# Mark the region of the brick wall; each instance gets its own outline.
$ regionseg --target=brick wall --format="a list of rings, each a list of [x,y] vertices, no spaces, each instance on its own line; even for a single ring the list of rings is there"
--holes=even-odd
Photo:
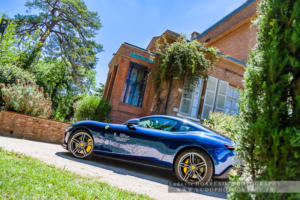
[[[256,43],[257,27],[251,25],[251,18],[247,19],[249,20],[243,22],[239,27],[231,31],[227,31],[230,33],[225,34],[207,44],[210,46],[213,46],[220,50],[223,54],[227,55],[242,61],[246,62],[250,53],[251,49],[255,46]]]
[[[70,124],[57,121],[30,116],[13,112],[5,111],[0,111],[0,135],[9,136],[19,138],[34,140],[46,142],[62,144],[63,142],[64,134],[65,130]]]
[[[148,105],[151,100],[149,96],[152,88],[151,80],[152,79],[148,78],[145,90],[143,103],[142,107],[133,106],[122,102],[124,88],[126,84],[126,80],[130,64],[130,61],[146,67],[151,71],[155,66],[155,65],[145,61],[130,56],[130,53],[134,53],[147,58],[152,59],[151,56],[147,50],[143,50],[123,43],[110,63],[110,69],[109,73],[113,74],[114,68],[118,65],[115,76],[114,82],[112,78],[108,78],[106,82],[106,87],[104,93],[104,98],[108,99],[112,107],[112,111],[110,112],[111,122],[114,123],[123,123],[129,119],[138,117],[145,116],[148,110]]]
[[[112,110],[110,114],[112,123],[123,123],[129,119],[142,117],[156,113],[163,113],[164,105],[160,105],[160,112],[157,112],[157,96],[153,83],[152,77],[150,74],[148,77],[145,90],[143,103],[141,107],[130,105],[122,102],[123,93],[130,64],[131,61],[147,67],[150,71],[150,73],[155,69],[156,65],[131,57],[130,54],[132,52],[145,57],[150,58],[150,54],[145,50],[139,49],[123,43],[110,63],[110,68],[104,93],[104,97],[108,99],[112,107]],[[228,82],[232,86],[240,88],[244,88],[242,83],[245,66],[225,58],[220,57],[219,62],[215,65],[213,69],[208,72],[208,74],[217,78]],[[167,114],[172,115],[177,115],[182,94],[183,84],[183,80],[173,81],[172,90],[167,109]],[[168,85],[163,85],[162,88],[166,88],[161,92],[161,97],[165,102],[166,98]],[[228,34],[227,36],[230,41],[232,35]],[[204,99],[204,96],[202,95],[201,103]],[[116,73],[114,74],[115,68],[117,67]],[[243,51],[244,55],[248,52]],[[218,42],[223,40],[219,40]]]
[[[153,83],[152,76],[149,76],[147,80],[144,98],[142,106],[138,107],[122,103],[122,96],[126,82],[126,78],[131,61],[147,67],[151,71],[155,70],[156,65],[145,62],[129,56],[131,52],[148,58],[156,56],[148,52],[155,51],[155,45],[158,37],[153,37],[146,50],[138,47],[133,47],[123,43],[112,59],[109,65],[110,69],[105,88],[104,95],[109,100],[112,107],[111,115],[112,123],[122,123],[131,118],[135,118],[157,113],[163,113],[164,105],[157,106],[157,95]],[[220,52],[235,59],[246,62],[251,49],[256,45],[256,38],[257,28],[251,25],[251,20],[256,17],[256,2],[247,1],[239,11],[205,34],[198,38],[199,42],[204,43],[208,46],[213,46],[218,48]],[[212,70],[209,70],[208,75],[227,82],[232,86],[238,88],[243,88],[243,77],[246,67],[242,64],[231,59],[221,57]],[[183,90],[183,80],[174,81],[167,109],[167,114],[172,115],[177,115]],[[170,43],[174,41],[179,35],[167,29],[160,37],[165,36]],[[161,94],[162,100],[166,99],[168,85],[162,85],[163,90]],[[199,112],[200,114],[203,103],[205,90],[203,90],[200,103],[200,108]],[[118,66],[114,81],[113,72],[117,65]],[[156,110],[160,107],[160,112]]]
[[[198,40],[202,43],[206,43],[211,41],[220,36],[225,35],[227,34],[225,33],[229,31],[235,26],[237,26],[244,21],[248,21],[251,17],[255,16],[256,12],[257,0],[253,3],[252,3],[240,10],[232,16],[227,19],[228,20],[222,21],[222,23],[215,27],[205,34],[201,36]],[[247,2],[244,3],[248,4]]]
[[[242,61],[245,62],[247,61],[251,49],[255,46],[256,42],[257,27],[252,25],[252,20],[257,17],[256,10],[257,0],[249,4],[249,1],[244,3],[248,5],[247,6],[217,26],[215,27],[205,34],[198,38],[198,42],[205,43],[209,46],[213,46],[219,49],[222,53]]]

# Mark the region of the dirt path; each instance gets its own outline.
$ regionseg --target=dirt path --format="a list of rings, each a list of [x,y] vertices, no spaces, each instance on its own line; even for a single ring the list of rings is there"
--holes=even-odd
[[[70,153],[63,149],[60,145],[12,138],[0,136],[0,146],[7,150],[22,153],[33,157],[43,161],[49,164],[53,164],[59,168],[63,168],[84,176],[92,176],[98,180],[120,188],[138,193],[145,194],[153,198],[157,199],[174,200],[179,199],[190,200],[199,199],[203,200],[218,199],[223,199],[227,197],[224,193],[194,193],[188,192],[172,193],[168,192],[168,181],[177,181],[169,171],[127,163],[121,161],[105,158],[101,156],[95,156],[90,160],[82,160],[73,158]]]

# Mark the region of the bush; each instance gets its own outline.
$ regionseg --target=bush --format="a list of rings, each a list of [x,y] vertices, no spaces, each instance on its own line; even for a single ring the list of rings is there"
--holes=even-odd
[[[111,107],[106,99],[103,99],[97,96],[91,95],[88,96],[85,96],[83,99],[76,103],[75,108],[75,120],[79,121],[84,120],[107,121],[108,121],[109,113],[111,109]]]
[[[35,81],[34,76],[30,73],[26,71],[19,67],[17,67],[13,65],[3,65],[5,66],[0,66],[0,83],[6,84],[10,84],[15,83],[17,79],[23,79],[29,82],[33,82]],[[0,89],[0,107],[4,106],[4,102],[2,98],[1,91]]]
[[[295,181],[299,180],[300,174],[300,122],[300,29],[300,1],[284,0],[260,0],[259,3],[257,24],[258,24],[257,48],[251,54],[247,65],[247,69],[244,76],[245,80],[245,89],[241,97],[240,111],[241,125],[240,133],[236,137],[236,147],[235,152],[239,159],[243,164],[243,174],[235,176],[230,180],[242,182],[261,181]],[[239,187],[229,186],[228,199],[252,199],[259,200],[270,199],[274,200],[278,199],[299,199],[299,194],[293,193],[241,193]]]
[[[5,103],[5,107],[6,109],[34,116],[49,118],[52,112],[51,107],[52,103],[49,99],[48,94],[44,95],[43,88],[36,85],[35,82],[29,83],[24,80],[17,79],[16,84],[1,84],[2,97]]]
[[[34,76],[32,74],[25,70],[19,67],[11,65],[6,65],[4,66],[0,66],[0,83],[9,84],[15,83],[17,79],[23,79],[28,82],[34,82],[35,80]]]
[[[212,112],[208,115],[210,116],[206,119],[205,119],[203,124],[208,127],[215,130],[221,134],[231,139],[234,139],[234,137],[238,131],[239,129],[239,120],[238,116],[237,116],[226,114],[219,112]]]

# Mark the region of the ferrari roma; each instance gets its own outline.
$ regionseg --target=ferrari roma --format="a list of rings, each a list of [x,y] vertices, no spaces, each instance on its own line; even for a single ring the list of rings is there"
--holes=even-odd
[[[213,177],[220,178],[226,178],[227,174],[234,162],[233,158],[234,152],[234,143],[229,139],[209,129],[198,123],[178,117],[162,115],[155,115],[129,120],[123,124],[112,124],[93,121],[82,121],[74,124],[66,129],[63,147],[72,153],[73,157],[84,159],[89,157],[94,153],[128,161],[172,170],[178,179],[183,182],[192,185],[210,181]]]

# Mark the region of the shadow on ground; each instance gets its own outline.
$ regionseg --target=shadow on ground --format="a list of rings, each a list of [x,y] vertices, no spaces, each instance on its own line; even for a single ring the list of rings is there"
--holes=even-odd
[[[134,176],[140,178],[156,182],[162,184],[167,185],[171,182],[178,182],[175,176],[171,171],[163,169],[147,166],[137,164],[133,163],[129,163],[121,160],[117,160],[112,158],[108,158],[107,156],[97,155],[93,155],[91,159],[85,160],[74,158],[71,153],[67,152],[57,152],[56,155],[69,160],[75,161],[89,165],[105,169],[110,170],[118,174]],[[204,195],[226,199],[226,193],[222,192],[196,192],[193,190],[194,193],[198,193]]]

